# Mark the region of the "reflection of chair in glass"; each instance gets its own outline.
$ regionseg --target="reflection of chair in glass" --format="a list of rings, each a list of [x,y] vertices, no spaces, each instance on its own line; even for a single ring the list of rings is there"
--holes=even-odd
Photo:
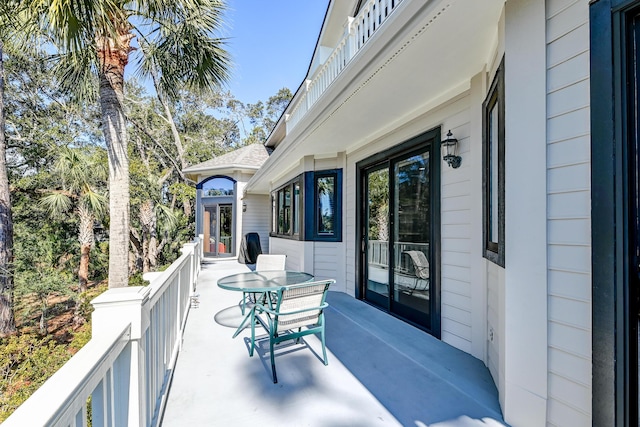
[[[255,271],[259,272],[262,271],[285,271],[286,255],[282,254],[259,254],[257,257]],[[266,293],[256,293],[254,292],[250,293],[244,292],[242,302],[242,312],[244,315],[245,307],[247,302],[254,303],[260,298],[264,299]]]
[[[429,275],[430,271],[429,264],[425,254],[421,251],[413,250],[411,251],[405,251],[402,253],[409,256],[412,266],[411,270],[415,279],[412,287],[406,289],[407,293],[411,294],[415,291],[428,291],[430,279]]]
[[[323,311],[328,305],[325,301],[327,291],[329,287],[336,280],[325,280],[284,287],[280,288],[277,293],[275,308],[258,303],[251,309],[251,339],[250,356],[252,356],[256,343],[255,333],[256,323],[258,321],[269,335],[269,348],[272,370],[273,382],[277,383],[275,364],[274,345],[286,341],[295,339],[297,344],[302,336],[313,334],[319,334],[322,345],[323,359],[324,365],[328,364],[325,345],[324,326],[324,315]]]

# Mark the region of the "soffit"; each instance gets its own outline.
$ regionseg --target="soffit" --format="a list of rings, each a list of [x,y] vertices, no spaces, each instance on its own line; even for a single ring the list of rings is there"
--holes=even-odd
[[[473,1],[447,0],[425,2],[405,0],[403,5],[353,59],[297,126],[284,138],[272,155],[249,183],[248,192],[268,193],[270,184],[304,156],[341,152],[349,152],[366,143],[387,128],[391,128],[434,107],[434,102],[445,102],[447,94],[456,88],[468,86],[470,79],[484,68],[495,45],[500,15],[504,0]]]

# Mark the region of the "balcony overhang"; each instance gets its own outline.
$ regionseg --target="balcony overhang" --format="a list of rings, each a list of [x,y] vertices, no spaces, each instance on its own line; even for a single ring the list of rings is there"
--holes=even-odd
[[[452,0],[432,0],[427,2],[407,1],[402,3],[334,80],[318,100],[280,142],[271,156],[249,182],[246,191],[250,193],[268,193],[272,185],[297,166],[304,156],[326,157],[330,153],[350,152],[388,133],[469,89],[471,78],[485,68],[497,51],[499,23],[505,0],[472,1]]]

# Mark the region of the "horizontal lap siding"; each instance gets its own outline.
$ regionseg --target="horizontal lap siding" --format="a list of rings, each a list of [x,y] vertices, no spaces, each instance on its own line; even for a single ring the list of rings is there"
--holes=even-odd
[[[471,176],[469,163],[464,161],[470,157],[470,121],[469,98],[468,94],[429,112],[407,126],[398,128],[388,136],[348,154],[345,182],[344,195],[346,214],[345,229],[347,258],[345,264],[348,292],[354,292],[357,285],[356,257],[358,252],[355,239],[356,231],[356,163],[372,155],[383,151],[437,126],[441,126],[441,132],[443,136],[450,130],[460,142],[460,155],[463,159],[461,167],[457,169],[450,168],[443,162],[441,166],[441,242],[442,246],[441,285],[441,340],[471,354],[472,326],[470,256],[471,248],[470,228],[471,216]],[[406,139],[396,139],[398,134],[409,135]]]
[[[263,253],[269,253],[269,237],[270,225],[269,220],[271,216],[270,197],[267,195],[248,195],[243,198],[243,202],[246,203],[247,209],[242,215],[242,233],[245,234],[255,232],[259,234],[260,238],[261,248]]]
[[[548,0],[547,5],[547,170],[548,229],[548,394],[547,417],[549,425],[591,425],[591,303],[590,176],[589,43],[588,0]]]
[[[295,240],[276,238],[271,238],[270,242],[271,244],[271,249],[270,253],[279,254],[286,254],[286,269],[290,270],[299,271],[303,271],[304,242]]]
[[[500,267],[493,263],[487,263],[487,331],[488,335],[487,340],[487,366],[497,386],[501,384],[500,377],[500,343],[501,345],[500,322],[501,318],[500,313],[500,286],[501,276],[504,276],[504,270]]]
[[[457,101],[451,106],[450,115],[444,122],[442,131],[443,135],[450,129],[452,133],[459,141],[460,155],[463,160],[459,168],[453,169],[443,162],[441,168],[441,316],[442,340],[470,354],[472,350],[472,312],[471,289],[471,186],[470,147],[471,141],[469,97]]]
[[[335,279],[339,282],[342,278],[338,277],[339,267],[343,261],[338,259],[338,254],[341,249],[341,243],[337,243],[315,242],[314,247],[314,274],[317,279]]]

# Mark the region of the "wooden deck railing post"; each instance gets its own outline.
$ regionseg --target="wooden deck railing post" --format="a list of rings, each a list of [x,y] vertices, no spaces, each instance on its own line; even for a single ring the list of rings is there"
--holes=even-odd
[[[119,390],[123,393],[128,393],[126,399],[122,396],[117,396],[119,401],[121,397],[125,407],[114,407],[115,419],[121,419],[130,427],[142,427],[147,425],[150,420],[147,420],[146,395],[149,391],[145,387],[146,382],[144,346],[141,340],[149,324],[149,308],[146,303],[149,297],[150,287],[127,287],[125,288],[109,289],[91,302],[95,310],[92,316],[92,336],[97,337],[123,323],[131,323],[130,355],[129,378],[119,375],[114,375],[114,381],[125,381],[129,384],[119,386],[114,383],[114,390]]]

